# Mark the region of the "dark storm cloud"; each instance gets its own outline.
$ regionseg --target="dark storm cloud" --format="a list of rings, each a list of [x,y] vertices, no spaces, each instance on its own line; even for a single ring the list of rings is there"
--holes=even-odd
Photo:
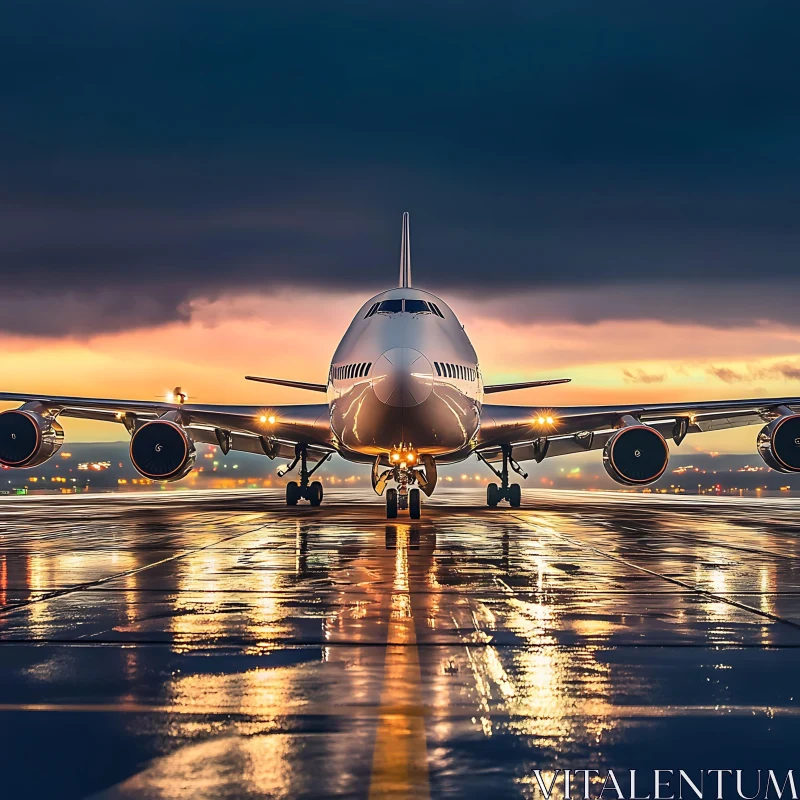
[[[693,319],[728,324],[767,319],[793,321],[800,238],[795,219],[800,175],[800,91],[796,34],[800,11],[796,3],[532,3],[507,5],[384,3],[296,4],[296,8],[256,2],[40,2],[7,3],[0,26],[0,67],[5,81],[0,114],[0,271],[5,282],[0,327],[25,333],[117,329],[183,318],[189,298],[293,284],[371,291],[395,280],[400,211],[412,211],[412,255],[418,284],[492,299],[507,293],[588,291],[568,317]],[[536,305],[517,303],[510,315],[535,318]],[[720,287],[732,297],[730,304],[714,302]],[[752,291],[767,279],[781,291]]]

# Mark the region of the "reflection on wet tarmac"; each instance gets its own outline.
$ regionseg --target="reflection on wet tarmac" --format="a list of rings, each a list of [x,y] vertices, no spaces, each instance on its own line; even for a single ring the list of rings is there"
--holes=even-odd
[[[788,500],[745,502],[531,491],[522,510],[487,510],[470,493],[439,493],[421,521],[387,524],[379,507],[340,491],[319,508],[285,508],[276,492],[185,493],[136,496],[9,499],[0,503],[0,643],[4,680],[0,685],[5,783],[10,797],[125,798],[536,796],[533,770],[570,767],[699,769],[717,766],[790,768],[800,719],[794,686],[800,653],[800,558],[795,523],[800,504]],[[45,752],[49,769],[22,768],[40,761]]]

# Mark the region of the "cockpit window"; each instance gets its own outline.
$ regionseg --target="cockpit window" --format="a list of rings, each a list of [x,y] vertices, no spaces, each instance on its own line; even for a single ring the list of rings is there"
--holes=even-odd
[[[430,313],[431,311],[430,305],[426,301],[415,299],[405,299],[404,304],[404,310],[408,313],[421,313],[423,312]]]
[[[380,303],[374,303],[369,310],[365,316],[365,319],[371,317],[377,311],[379,304]]]
[[[432,303],[430,303],[430,305],[432,309],[439,317],[444,318],[444,316],[436,304]]]
[[[377,309],[377,313],[398,313],[402,312],[402,299],[394,299],[392,300],[387,300],[380,302]]]

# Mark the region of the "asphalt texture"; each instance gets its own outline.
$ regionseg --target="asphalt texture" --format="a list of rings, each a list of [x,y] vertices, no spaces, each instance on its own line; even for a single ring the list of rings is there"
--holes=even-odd
[[[440,491],[418,520],[387,521],[382,507],[362,492],[330,492],[321,507],[286,508],[278,491],[218,491],[0,499],[0,797],[28,798],[495,797],[538,797],[534,769],[792,769],[800,736],[800,563],[798,502],[524,491],[522,509],[486,509],[477,493]]]

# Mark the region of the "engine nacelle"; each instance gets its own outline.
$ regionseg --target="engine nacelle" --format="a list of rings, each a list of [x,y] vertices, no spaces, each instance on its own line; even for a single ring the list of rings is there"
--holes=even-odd
[[[622,485],[646,485],[658,480],[667,468],[669,457],[669,448],[663,436],[657,430],[645,425],[630,425],[622,428],[607,441],[603,451],[603,461],[607,474]]]
[[[800,472],[800,414],[781,416],[766,425],[759,433],[757,439],[758,452],[766,464],[774,470],[784,473],[791,473]]]
[[[0,413],[0,464],[9,467],[21,468],[38,466],[53,456],[61,447],[64,437],[63,429],[57,421],[26,409],[15,409]]]
[[[131,439],[130,450],[131,461],[138,472],[146,478],[157,481],[174,481],[183,478],[191,471],[196,459],[196,452],[193,440],[182,426],[169,420],[156,420],[144,424],[135,430]]]

